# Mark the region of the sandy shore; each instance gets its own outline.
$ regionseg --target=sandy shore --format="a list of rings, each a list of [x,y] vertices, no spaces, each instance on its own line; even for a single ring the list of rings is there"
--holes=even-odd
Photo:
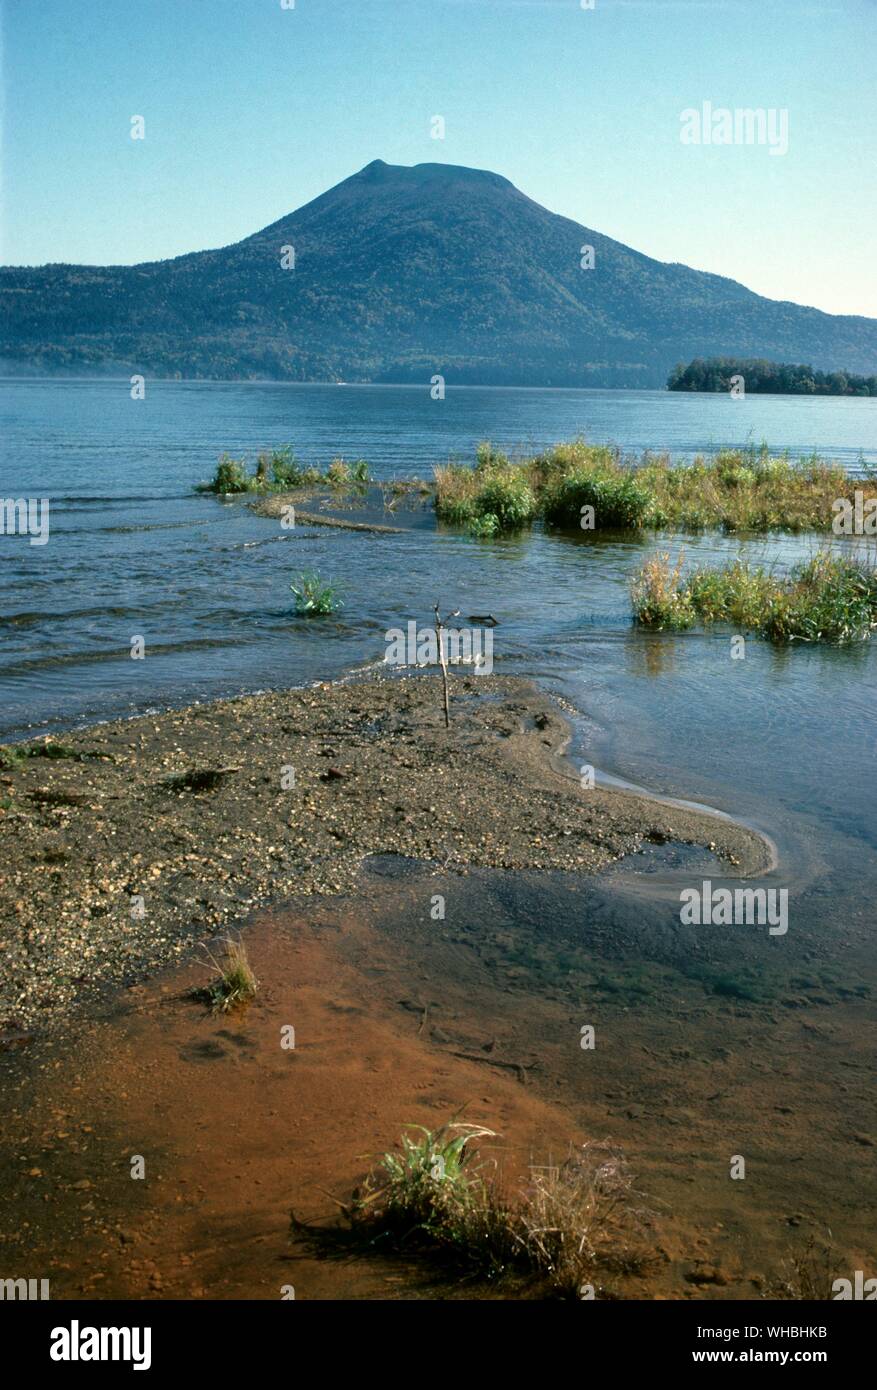
[[[870,1235],[859,1197],[873,1182],[865,997],[801,973],[819,943],[800,932],[779,951],[753,936],[699,936],[654,897],[650,865],[681,860],[740,874],[762,873],[771,856],[768,842],[735,823],[616,790],[584,790],[563,753],[571,729],[554,702],[524,680],[454,675],[451,730],[445,730],[438,679],[388,677],[234,700],[90,728],[6,761],[0,835],[5,890],[0,959],[5,999],[0,1047],[0,1247],[9,1276],[45,1271],[55,1298],[274,1298],[290,1282],[300,1299],[518,1297],[514,1289],[469,1288],[429,1267],[382,1258],[322,1259],[290,1229],[289,1213],[330,1226],[369,1166],[413,1122],[436,1128],[461,1111],[501,1136],[486,1155],[514,1189],[535,1165],[580,1143],[612,1141],[628,1156],[650,1215],[648,1263],[606,1270],[599,1297],[761,1298],[810,1237],[832,1232],[843,1268],[862,1268]],[[249,1009],[216,1016],[190,996],[212,973],[193,943],[242,925],[260,990]],[[755,1180],[742,1191],[728,1181],[728,1154],[751,1155]],[[618,895],[615,879],[649,885],[644,897]],[[596,1023],[598,1051],[580,1049],[580,1028]],[[725,987],[754,974],[764,987],[758,995]],[[131,1182],[131,1155],[145,1158],[146,1181]],[[612,863],[642,852],[636,875]],[[444,921],[430,915],[436,893],[448,907]],[[277,1041],[294,1024],[294,1051]]]
[[[553,702],[527,682],[509,678],[461,676],[453,680],[453,727],[444,729],[438,678],[387,678],[249,697],[103,725],[29,746],[31,756],[7,760],[0,787],[6,808],[0,815],[3,911],[0,920],[0,1026],[6,1036],[46,1025],[109,986],[126,983],[179,957],[192,943],[244,918],[252,908],[299,894],[329,894],[352,889],[364,856],[388,852],[464,871],[468,865],[594,871],[654,840],[706,845],[741,874],[763,870],[769,853],[758,835],[727,821],[617,791],[581,789],[571,769],[556,766],[570,729]]]

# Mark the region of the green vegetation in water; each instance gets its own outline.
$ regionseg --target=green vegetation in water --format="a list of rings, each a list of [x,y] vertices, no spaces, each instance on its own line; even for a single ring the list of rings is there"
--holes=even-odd
[[[626,460],[617,449],[578,440],[554,446],[540,455],[514,462],[487,442],[479,445],[474,469],[457,463],[435,468],[435,506],[438,519],[482,537],[522,530],[538,519],[554,527],[579,530],[720,529],[727,532],[830,531],[836,514],[832,504],[860,490],[864,501],[877,497],[877,481],[849,478],[843,469],[814,457],[794,463],[788,456],[772,456],[766,445],[739,450],[722,450],[709,460],[699,456],[691,463],[674,465],[668,455],[646,454],[637,461]]]
[[[702,568],[685,577],[682,573],[683,555],[672,561],[667,552],[648,559],[633,580],[631,588],[635,619],[645,627],[681,631],[699,622],[705,624],[722,623],[755,632],[773,642],[784,643],[795,641],[844,643],[865,639],[877,624],[877,570],[867,564],[838,556],[824,549],[783,577],[739,560],[723,568]]]
[[[339,477],[337,465],[343,465],[346,482],[368,482],[368,467],[361,461],[351,468],[338,459],[331,465],[325,476],[316,468],[303,466],[297,462],[291,444],[258,455],[254,472],[250,473],[245,459],[235,459],[224,453],[220,458],[213,478],[209,483],[199,484],[196,490],[223,496],[250,493],[262,494],[287,491],[294,488],[312,486],[324,481],[338,483]],[[336,469],[336,475],[332,477],[332,469]]]
[[[621,1154],[611,1146],[587,1145],[572,1151],[564,1162],[531,1168],[532,1176],[524,1190],[510,1198],[476,1158],[478,1141],[498,1137],[487,1127],[453,1121],[432,1132],[422,1126],[410,1126],[398,1151],[386,1153],[345,1211],[354,1232],[373,1247],[440,1256],[465,1269],[493,1277],[504,1274],[523,1276],[556,1296],[577,1297],[583,1282],[595,1283],[598,1272],[630,1272],[649,1263],[645,1252],[632,1243],[639,1235],[631,1176]]]
[[[308,617],[331,615],[343,606],[340,586],[330,581],[323,580],[317,571],[309,571],[301,574],[291,588],[296,597],[296,610],[299,615]]]
[[[474,467],[453,463],[434,468],[434,504],[438,519],[484,539],[525,530],[539,520],[552,527],[573,530],[641,531],[647,529],[694,531],[718,528],[727,532],[830,531],[837,515],[834,503],[860,493],[862,506],[877,498],[877,478],[849,478],[844,469],[813,456],[796,462],[787,455],[772,456],[766,444],[736,450],[726,449],[709,458],[698,456],[692,463],[673,464],[669,456],[647,453],[637,460],[626,459],[618,449],[577,440],[555,445],[539,455],[514,461],[487,441],[478,445]],[[298,464],[290,445],[259,455],[252,474],[245,461],[222,454],[211,482],[199,485],[199,490],[219,495],[277,493],[324,483],[338,491],[363,489],[371,482],[367,461],[335,458],[324,472]],[[394,496],[429,486],[416,481],[397,481],[386,486]]]
[[[325,481],[334,487],[348,487],[352,485],[362,486],[368,484],[370,480],[368,465],[366,461],[361,459],[350,464],[342,458],[337,458],[330,463],[325,475]]]
[[[258,982],[249,962],[246,950],[239,937],[229,937],[224,940],[224,950],[222,960],[217,960],[207,947],[203,948],[217,972],[217,977],[206,986],[191,990],[188,996],[207,1004],[213,1013],[228,1013],[250,1002],[258,991]]]

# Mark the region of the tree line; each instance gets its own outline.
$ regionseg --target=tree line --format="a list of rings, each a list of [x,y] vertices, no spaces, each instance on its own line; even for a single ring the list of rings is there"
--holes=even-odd
[[[813,369],[811,365],[779,363],[763,359],[743,359],[727,357],[697,358],[688,364],[680,363],[672,370],[667,382],[668,389],[678,391],[727,392],[732,389],[732,377],[742,377],[745,392],[844,396],[877,396],[877,376],[862,376],[843,371],[825,372]]]

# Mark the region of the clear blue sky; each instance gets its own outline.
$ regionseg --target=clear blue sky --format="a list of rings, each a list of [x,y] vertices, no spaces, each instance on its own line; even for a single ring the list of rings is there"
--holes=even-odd
[[[597,0],[591,12],[574,0],[297,0],[290,11],[277,0],[1,0],[3,19],[2,261],[9,264],[137,262],[230,243],[283,216],[375,158],[406,164],[436,160],[496,170],[540,203],[657,257],[732,276],[757,291],[838,312],[877,314],[877,276],[874,269],[877,0]],[[689,147],[680,142],[680,112],[706,100],[715,106],[787,108],[790,122],[789,154],[773,157],[765,147]],[[145,116],[146,140],[130,140],[131,116]],[[445,141],[430,139],[430,117],[445,117]]]

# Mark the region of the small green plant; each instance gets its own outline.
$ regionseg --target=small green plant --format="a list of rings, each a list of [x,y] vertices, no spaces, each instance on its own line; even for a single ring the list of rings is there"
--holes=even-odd
[[[352,480],[358,484],[366,484],[370,482],[369,467],[366,460],[360,459],[353,464],[351,470]]]
[[[270,459],[273,482],[282,487],[294,487],[300,485],[303,480],[303,474],[296,462],[293,450],[291,445],[287,445],[273,451]]]
[[[308,617],[331,615],[343,606],[340,594],[340,586],[332,582],[323,580],[317,571],[311,571],[301,574],[296,582],[290,586],[296,597],[296,610],[299,615]]]
[[[493,1276],[510,1273],[532,1279],[560,1296],[577,1296],[583,1281],[593,1279],[596,1270],[632,1270],[648,1259],[629,1242],[639,1229],[631,1176],[620,1154],[608,1146],[590,1144],[571,1152],[564,1162],[531,1169],[530,1181],[515,1199],[506,1196],[477,1156],[479,1141],[498,1137],[490,1128],[453,1121],[434,1131],[415,1125],[402,1137],[400,1150],[387,1153],[345,1210],[353,1228],[367,1239],[367,1243],[440,1254],[464,1267]]]
[[[53,760],[60,760],[83,761],[87,755],[67,744],[51,741],[29,745],[26,756],[33,758],[43,758]]]
[[[246,950],[240,938],[229,936],[222,941],[224,949],[221,959],[217,959],[208,946],[202,947],[217,973],[217,978],[207,985],[190,991],[190,997],[196,998],[207,1004],[213,1012],[227,1013],[251,1001],[258,991],[258,982],[249,962]]]
[[[29,759],[68,760],[80,762],[85,760],[88,755],[65,744],[49,740],[45,742],[17,745],[0,745],[0,770],[11,770]]]
[[[251,486],[251,479],[246,470],[246,466],[243,461],[234,459],[224,453],[219,459],[214,477],[209,489],[217,494],[224,495],[242,493],[249,491]]]
[[[470,518],[467,525],[467,529],[470,535],[478,538],[487,539],[496,536],[501,529],[498,517],[493,513],[488,512],[482,515]]]
[[[350,484],[350,467],[346,461],[342,458],[336,458],[329,465],[326,472],[326,480],[334,487],[342,487]]]
[[[21,765],[28,755],[26,750],[17,745],[0,745],[0,770],[5,771],[11,771]]]

